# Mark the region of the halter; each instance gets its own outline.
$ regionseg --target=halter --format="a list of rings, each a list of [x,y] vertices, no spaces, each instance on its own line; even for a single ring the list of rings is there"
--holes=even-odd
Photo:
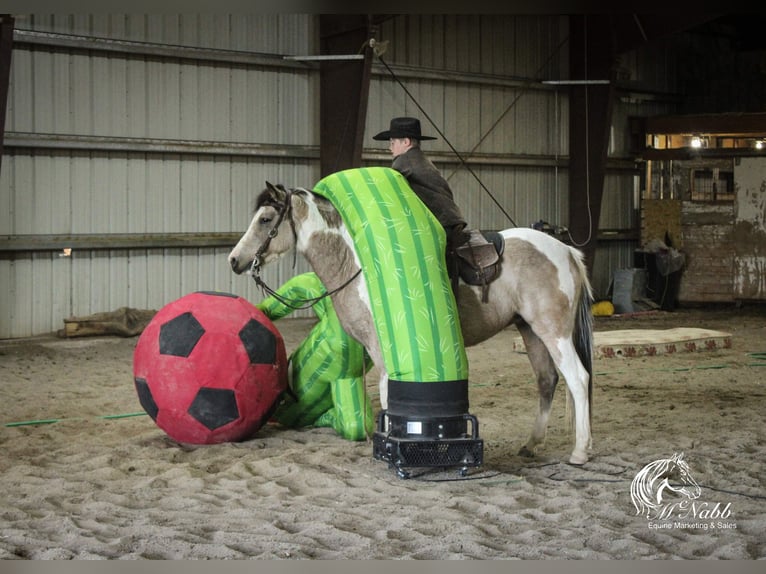
[[[272,239],[278,235],[279,227],[286,216],[289,220],[295,243],[293,263],[293,268],[295,268],[297,257],[297,245],[298,239],[292,212],[292,200],[293,191],[281,186],[277,187],[285,192],[284,202],[279,208],[276,222],[269,232],[265,241],[256,251],[251,266],[250,273],[256,283],[263,292],[273,297],[283,304],[295,310],[300,310],[309,308],[326,297],[331,296],[348,286],[361,272],[361,268],[339,287],[314,298],[306,299],[292,299],[284,297],[271,288],[260,277],[261,257],[268,248]]]

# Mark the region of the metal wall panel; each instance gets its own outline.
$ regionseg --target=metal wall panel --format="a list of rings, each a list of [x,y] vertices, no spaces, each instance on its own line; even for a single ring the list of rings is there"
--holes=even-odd
[[[374,67],[367,121],[368,138],[386,127],[391,117],[405,115],[419,116],[426,132],[433,133],[424,115],[429,115],[460,153],[468,157],[474,152],[482,156],[481,165],[471,163],[473,170],[520,227],[541,219],[557,225],[568,225],[568,88],[553,89],[538,82],[544,79],[565,80],[568,69],[567,18],[559,16],[455,16],[407,15],[386,21],[381,27],[379,40],[390,42],[384,58],[423,110],[418,107],[386,70]],[[674,101],[676,60],[666,48],[653,48],[626,54],[621,59],[622,84],[615,107],[609,154],[617,163],[608,164],[600,217],[600,229],[624,229],[636,226],[637,199],[635,181],[639,166],[631,167],[631,143],[628,117],[671,112]],[[424,144],[436,164],[447,174],[455,195],[472,227],[509,227],[506,217],[466,169],[458,166],[448,145],[442,139]],[[601,244],[592,274],[596,296],[606,296],[615,266],[632,265],[634,241],[614,241]],[[407,74],[410,67],[444,71],[445,80],[433,79],[439,74]],[[576,246],[586,238],[572,238]]]
[[[183,47],[272,55],[277,64],[283,54],[312,54],[318,46],[316,17],[297,14],[251,15],[23,15],[16,20],[17,30],[53,36],[26,36],[14,46],[6,128],[8,143],[0,183],[0,235],[226,232],[243,232],[251,217],[254,198],[266,179],[291,185],[311,185],[319,175],[317,155],[282,159],[280,150],[255,157],[226,155],[226,148],[244,144],[317,146],[318,74],[315,67],[253,65],[236,61],[237,53],[198,59],[183,56]],[[27,336],[60,329],[64,318],[112,310],[122,306],[156,309],[188,292],[201,289],[227,290],[257,301],[263,297],[249,278],[231,274],[226,258],[229,248],[206,248],[111,250],[76,249],[70,258],[51,251],[13,253],[0,258],[0,338]],[[264,280],[275,286],[308,267],[300,259],[294,271],[291,258],[264,271]],[[150,55],[145,47],[120,46],[121,41],[171,45],[179,57]],[[154,141],[191,142],[204,153],[190,153],[175,143],[173,152],[163,152]],[[39,134],[32,149],[13,144],[14,135]],[[92,136],[110,139],[107,148],[99,145],[72,141],[74,137]],[[99,39],[94,50],[77,45],[79,36]],[[120,138],[146,138],[122,151]],[[207,152],[205,142],[216,142],[216,151]]]
[[[275,143],[299,145],[315,143],[319,138],[313,123],[306,120],[315,112],[315,101],[318,97],[318,78],[307,71],[287,73],[276,69],[248,68],[233,68],[223,63],[197,63],[189,59],[183,63],[119,58],[111,54],[87,54],[76,51],[65,53],[18,49],[14,51],[9,95],[7,131],[15,132],[156,138],[224,142]]]
[[[222,15],[218,14],[20,15],[15,27],[36,35],[14,45],[6,128],[7,142],[0,181],[0,234],[90,234],[243,231],[250,218],[254,198],[266,180],[291,186],[310,186],[318,179],[318,67],[282,62],[281,55],[318,54],[318,17],[306,14]],[[541,85],[541,79],[565,79],[568,67],[566,16],[400,15],[381,24],[378,40],[390,42],[383,58],[507,212],[522,227],[540,219],[565,226],[568,212],[568,109],[566,89]],[[55,252],[31,252],[0,258],[0,337],[26,336],[60,329],[64,317],[112,310],[119,307],[155,308],[198,288],[231,291],[257,302],[262,296],[249,278],[232,275],[226,263],[227,247],[75,251],[71,258]],[[421,116],[425,132],[434,133],[423,114],[380,62],[374,62],[366,125],[364,164],[389,165],[387,145],[370,139],[396,115]],[[512,225],[441,138],[425,147],[448,178],[471,226],[504,229]],[[622,61],[628,83],[661,91],[674,89],[674,57],[663,49],[626,54]],[[630,225],[633,172],[609,170],[602,209],[602,228]],[[628,116],[670,112],[674,101],[629,97],[617,103],[610,158],[623,159],[629,150]],[[612,269],[630,262],[632,245],[612,243],[599,248],[593,273],[597,290],[607,289]],[[294,270],[291,257],[264,271],[264,279],[274,287],[308,268],[300,258]],[[261,144],[255,156],[237,146]],[[80,37],[98,39],[94,50]],[[297,146],[286,156],[284,146]]]
[[[423,16],[399,16],[382,24],[378,40],[390,42],[383,57],[415,100],[411,98],[387,70],[376,67],[371,84],[367,120],[367,138],[371,148],[385,153],[387,144],[371,142],[372,135],[386,128],[391,118],[402,114],[420,117],[424,133],[439,135],[427,120],[429,116],[447,139],[469,163],[480,182],[462,165],[443,139],[424,143],[424,148],[448,179],[458,202],[472,226],[488,228],[513,226],[482,187],[482,183],[518,224],[526,226],[539,219],[562,222],[566,207],[566,176],[556,165],[558,156],[566,155],[568,142],[565,99],[539,81],[558,73],[566,26],[560,17],[478,16]],[[458,72],[443,80],[406,74],[407,68],[416,66]],[[529,164],[504,165],[506,158],[530,156]],[[480,165],[471,159],[477,155],[483,158]]]
[[[218,231],[244,231],[252,215],[255,196],[263,188],[265,179],[310,186],[319,172],[313,162],[284,161],[275,163],[252,159],[188,156],[149,156],[113,154],[98,158],[86,153],[73,158],[63,153],[16,156],[3,173],[3,188],[19,192],[8,197],[17,207],[13,224],[14,234],[129,233]],[[0,260],[3,294],[0,298],[2,337],[28,336],[61,328],[64,317],[82,316],[126,306],[155,309],[193,290],[222,290],[239,294],[256,303],[263,296],[248,277],[231,274],[226,258],[229,248],[202,249],[98,250],[74,250],[69,258],[54,252],[20,254],[9,260]],[[264,271],[263,278],[269,284],[276,287],[294,274],[309,270],[301,258],[293,271],[291,257],[283,262]],[[311,316],[308,311],[296,316]],[[46,209],[51,202],[58,207]]]

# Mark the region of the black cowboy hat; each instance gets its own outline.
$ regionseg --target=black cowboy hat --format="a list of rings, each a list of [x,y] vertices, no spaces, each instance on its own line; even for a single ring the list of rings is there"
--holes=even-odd
[[[421,128],[419,119],[408,117],[399,117],[391,119],[389,130],[381,132],[372,137],[374,140],[385,141],[394,138],[407,138],[419,140],[435,140],[435,137],[421,135]]]

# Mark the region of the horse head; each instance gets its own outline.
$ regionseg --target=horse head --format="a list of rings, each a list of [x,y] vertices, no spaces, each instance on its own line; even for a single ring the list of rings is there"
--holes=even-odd
[[[286,188],[280,184],[276,186],[267,181],[266,187],[257,198],[253,217],[247,229],[229,255],[228,259],[232,269],[235,273],[240,274],[248,269],[255,270],[266,264],[276,260],[295,247],[297,239],[292,213],[292,199],[294,191]],[[280,227],[286,218],[289,222],[293,233],[280,233]]]
[[[683,459],[684,453],[676,453],[670,460],[671,464],[667,471],[666,485],[667,489],[677,494],[685,497],[689,499],[695,499],[699,497],[701,493],[701,488],[691,475],[689,465]],[[667,479],[671,476],[677,476],[680,481],[680,485],[671,485]],[[661,500],[662,493],[658,491],[658,500]]]

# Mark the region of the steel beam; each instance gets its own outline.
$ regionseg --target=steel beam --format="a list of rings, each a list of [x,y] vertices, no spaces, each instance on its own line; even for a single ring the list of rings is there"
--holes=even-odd
[[[643,119],[645,133],[658,134],[713,134],[721,136],[728,135],[766,135],[766,113],[760,112],[748,113],[695,114],[668,116],[654,116]]]
[[[215,62],[224,64],[301,69],[315,69],[315,65],[285,59],[284,55],[173,45],[166,45],[157,43],[123,40],[27,30],[16,30],[13,36],[16,44],[31,47],[57,48],[71,50],[83,50],[116,53],[121,55],[144,56],[153,58]]]
[[[314,160],[319,157],[319,151],[316,146],[265,144],[233,142],[223,142],[120,137],[114,136],[85,136],[66,134],[40,134],[25,132],[7,132],[6,137],[6,147],[34,149],[56,149],[155,154],[182,154],[284,158]]]
[[[198,248],[232,248],[241,236],[241,232],[211,232],[209,233],[166,233],[144,234],[85,234],[53,235],[49,234],[0,236],[0,259],[5,254],[46,251],[58,251],[71,248],[74,252],[88,250],[116,250]]]
[[[0,16],[0,168],[2,158],[8,93],[13,40],[14,18],[6,13]]]
[[[614,97],[616,61],[615,44],[609,15],[570,15],[570,78],[574,80],[607,79],[609,83],[592,85],[579,83],[570,86],[569,122],[569,148],[570,152],[569,173],[570,196],[569,207],[569,228],[573,241],[585,253],[587,269],[592,273],[596,250]]]
[[[360,167],[361,163],[369,86],[371,74],[372,51],[368,43],[372,35],[371,19],[368,15],[350,14],[324,14],[320,17],[320,51],[323,56],[360,53],[365,57],[361,60],[323,60],[320,64],[320,171],[322,177],[344,169]]]

